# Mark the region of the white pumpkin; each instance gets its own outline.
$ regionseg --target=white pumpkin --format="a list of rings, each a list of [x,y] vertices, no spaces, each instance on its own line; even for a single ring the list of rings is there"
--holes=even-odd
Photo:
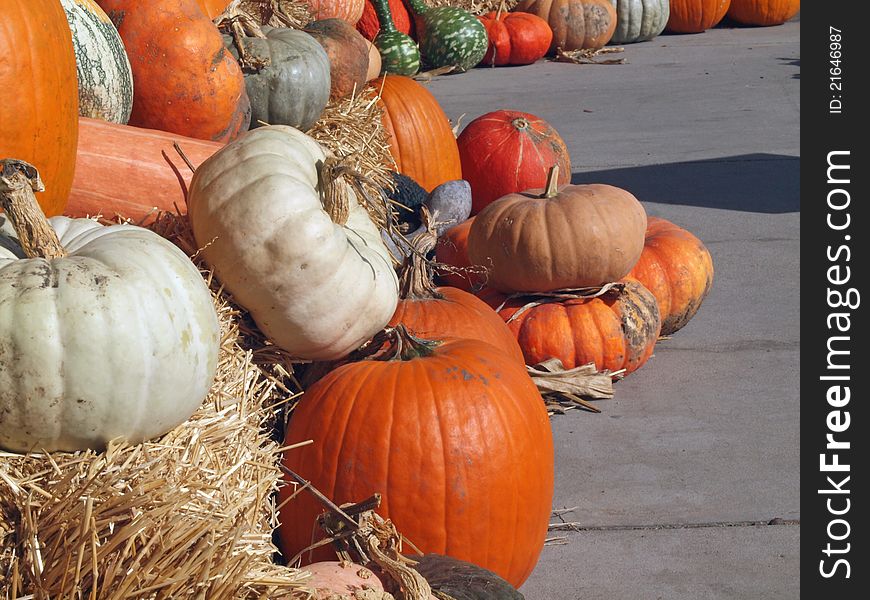
[[[299,359],[328,360],[341,358],[360,346],[388,323],[398,303],[398,281],[379,231],[347,185],[339,181],[351,195],[348,221],[342,225],[333,222],[320,201],[317,166],[328,158],[324,149],[313,139],[293,127],[275,125],[254,129],[201,163],[192,178],[188,199],[189,216],[196,241],[220,281],[242,307],[248,310],[261,331],[277,345]]]
[[[0,214],[0,447],[22,453],[30,450],[67,451],[103,448],[110,439],[121,437],[135,443],[161,435],[188,419],[206,397],[215,377],[220,339],[219,325],[210,293],[197,268],[179,248],[149,230],[130,225],[103,226],[91,220],[56,217],[48,220],[67,256],[53,258],[25,258],[23,234],[16,236],[6,214]],[[0,197],[12,171],[14,167],[2,170]],[[43,224],[45,218],[35,209]]]
[[[651,40],[662,33],[668,21],[670,12],[670,0],[610,0],[617,13],[617,26],[609,43],[614,44],[625,44]]]
[[[70,28],[76,57],[79,98],[79,115],[122,124],[127,124],[131,113],[133,100],[133,81],[131,67],[120,35],[110,19],[94,0],[61,0]]]

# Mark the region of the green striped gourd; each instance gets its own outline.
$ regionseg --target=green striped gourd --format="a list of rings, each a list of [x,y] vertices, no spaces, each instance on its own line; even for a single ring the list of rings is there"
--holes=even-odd
[[[119,33],[104,11],[93,0],[61,0],[71,31],[77,66],[79,104],[79,115],[121,124],[126,124],[130,116],[133,102],[133,83],[131,67]]]
[[[416,32],[423,60],[433,68],[454,66],[464,71],[472,68],[482,61],[488,46],[488,37],[485,27],[479,19],[464,9],[449,6],[429,7],[421,0],[407,0],[415,17]]]
[[[420,51],[415,41],[408,35],[398,30],[394,24],[391,11],[387,0],[371,0],[380,25],[380,31],[372,42],[380,52],[382,63],[381,74],[394,74],[408,76],[414,76],[420,69]]]
[[[617,13],[617,26],[609,43],[614,44],[624,44],[650,40],[662,33],[668,21],[670,12],[670,0],[610,0]]]

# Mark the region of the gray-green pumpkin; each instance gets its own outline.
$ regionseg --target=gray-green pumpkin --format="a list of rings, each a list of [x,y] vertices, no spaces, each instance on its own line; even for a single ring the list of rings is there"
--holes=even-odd
[[[93,0],[61,0],[71,32],[76,59],[79,103],[79,115],[122,124],[128,123],[133,103],[133,81],[131,67],[119,33],[104,11]]]
[[[387,0],[371,0],[379,23],[380,29],[373,41],[381,56],[381,75],[390,74],[409,76],[415,75],[420,70],[420,52],[416,42],[408,35],[398,30],[394,24],[392,14]]]
[[[320,43],[310,35],[300,30],[263,26],[262,30],[266,38],[244,37],[241,42],[254,63],[264,65],[255,69],[246,69],[244,78],[252,109],[251,124],[252,129],[265,123],[288,125],[306,132],[319,119],[329,99],[331,83],[329,58]],[[235,58],[239,60],[239,53],[231,37],[224,35],[224,42]]]
[[[617,26],[609,43],[614,44],[621,44],[632,43],[650,40],[662,33],[669,19],[670,0],[610,0],[617,13]]]
[[[472,68],[481,62],[486,53],[488,45],[488,35],[484,26],[479,19],[464,9],[449,6],[429,7],[421,0],[408,0],[414,17],[417,37],[423,61],[433,68],[452,66],[464,71]]]

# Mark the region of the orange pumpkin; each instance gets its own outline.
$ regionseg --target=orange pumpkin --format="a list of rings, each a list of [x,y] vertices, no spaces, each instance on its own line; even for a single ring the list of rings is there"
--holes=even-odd
[[[670,0],[670,15],[665,30],[674,33],[700,33],[717,25],[724,17],[729,8],[730,0]]]
[[[480,292],[480,297],[495,309],[504,306],[498,311],[518,340],[527,364],[533,365],[551,358],[559,358],[567,370],[593,361],[599,370],[606,369],[613,371],[625,369],[627,374],[639,369],[651,356],[661,328],[659,312],[654,295],[637,281],[626,281],[599,297],[582,299],[565,299],[547,302],[522,310],[531,299],[521,298],[507,300],[506,296],[488,288]]]
[[[359,20],[363,14],[364,0],[307,0],[312,19],[317,20],[332,18],[338,18],[348,22],[351,25],[355,25]]]
[[[629,274],[650,290],[656,298],[662,321],[662,335],[670,335],[685,326],[696,313],[712,286],[714,271],[711,255],[703,243],[693,234],[662,218],[650,217],[648,223],[644,248],[638,261]]]
[[[489,41],[488,51],[480,64],[494,66],[531,64],[544,57],[549,50],[553,35],[550,25],[538,16],[530,13],[520,12],[511,13],[496,11],[492,11],[479,18],[486,28]]]
[[[463,178],[457,143],[450,122],[434,96],[422,85],[409,77],[394,75],[388,75],[374,81],[372,85],[381,92],[379,102],[384,111],[383,121],[389,140],[391,154],[397,165],[397,171],[410,177],[428,191],[447,181]]]
[[[431,269],[424,258],[433,248],[437,241],[434,233],[425,233],[413,241],[415,252],[405,259],[400,270],[400,299],[389,325],[394,326],[402,324],[414,335],[425,338],[462,337],[480,340],[494,345],[513,357],[521,364],[525,364],[522,353],[513,335],[498,315],[480,299],[467,291],[450,287],[435,287],[431,277]]]
[[[203,13],[207,15],[209,19],[214,19],[224,11],[230,2],[232,0],[196,0]]]
[[[517,587],[529,576],[542,550],[552,506],[554,463],[552,433],[542,398],[523,366],[492,345],[477,340],[448,338],[438,342],[419,341],[404,334],[392,360],[368,360],[339,366],[306,390],[295,410],[286,432],[286,444],[312,439],[314,443],[286,452],[282,462],[338,504],[360,501],[379,491],[383,501],[377,512],[395,523],[397,529],[424,553],[445,554],[490,569]],[[284,556],[292,557],[323,535],[312,528],[323,507],[307,492],[287,501],[293,486],[283,486],[280,492],[281,524],[278,531]],[[321,548],[311,559],[306,551],[302,560],[326,560],[333,551]]]
[[[468,257],[467,242],[474,216],[449,229],[440,236],[436,246],[436,261],[443,264],[452,266],[460,269],[470,267],[471,263]],[[474,292],[483,287],[486,281],[486,272],[470,271],[453,272],[445,271],[440,273],[438,279],[447,285],[470,292]]]
[[[100,214],[109,219],[119,216],[130,219],[134,222],[154,220],[159,210],[186,213],[185,192],[193,175],[172,144],[177,143],[192,164],[198,166],[225,144],[180,136],[162,131],[140,128],[80,117],[78,149],[75,159],[76,170],[64,215],[75,217],[82,217]]]
[[[795,16],[800,11],[800,0],[731,0],[727,13],[728,17],[741,24],[761,26],[767,26],[780,25]]]
[[[247,130],[250,123],[251,109],[241,68],[225,47],[220,33],[194,0],[98,0],[99,4],[114,22],[126,47],[133,74],[134,96],[130,125],[161,130],[201,139],[228,142]]]
[[[534,14],[548,23],[553,33],[549,50],[550,54],[558,48],[567,51],[583,49],[599,49],[606,45],[613,35],[617,24],[617,17],[615,9],[610,0],[522,0],[513,10]]]
[[[4,2],[0,19],[0,158],[16,158],[33,164],[38,170],[47,190],[36,196],[46,216],[54,216],[63,212],[73,180],[78,129],[78,90],[76,62],[69,26],[61,3],[56,0],[10,0]]]

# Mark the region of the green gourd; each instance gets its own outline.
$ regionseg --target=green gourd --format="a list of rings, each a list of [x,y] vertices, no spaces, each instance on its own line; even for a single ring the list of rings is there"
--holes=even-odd
[[[427,64],[434,68],[454,66],[463,71],[472,68],[481,62],[486,53],[488,45],[488,37],[485,27],[479,19],[464,9],[449,6],[431,7],[424,4],[423,0],[408,0],[415,18],[416,33],[423,59]]]
[[[408,35],[398,30],[394,24],[391,11],[387,0],[372,0],[373,5],[380,25],[380,30],[373,42],[380,52],[382,61],[381,76],[387,73],[408,76],[414,76],[420,69],[420,51],[415,41]]]

